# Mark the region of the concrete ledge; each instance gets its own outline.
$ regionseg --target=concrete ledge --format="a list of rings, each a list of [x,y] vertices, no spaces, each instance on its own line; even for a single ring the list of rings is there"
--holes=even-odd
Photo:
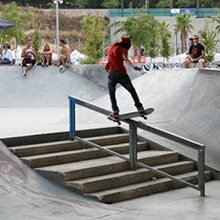
[[[88,65],[82,64],[84,65],[72,65],[69,67],[70,69],[71,70],[79,75],[80,75],[91,81],[97,85],[102,87],[106,89],[107,88],[107,84],[108,74],[105,69],[105,65],[101,65],[93,64]],[[129,76],[131,79],[132,80],[142,75],[141,72],[133,70],[131,67],[126,64],[125,63],[125,67]],[[136,64],[137,66],[141,66],[141,64]]]

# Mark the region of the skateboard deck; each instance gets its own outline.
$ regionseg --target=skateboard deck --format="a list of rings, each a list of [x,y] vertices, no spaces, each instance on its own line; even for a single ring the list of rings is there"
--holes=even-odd
[[[133,112],[120,115],[119,116],[119,120],[116,120],[112,118],[109,116],[107,117],[108,119],[114,121],[112,122],[116,122],[120,125],[121,124],[120,120],[124,120],[136,117],[141,117],[145,119],[145,120],[147,119],[146,115],[148,115],[154,112],[154,109],[153,108],[149,108],[144,110],[145,112],[145,114],[144,115],[140,115],[137,111]]]

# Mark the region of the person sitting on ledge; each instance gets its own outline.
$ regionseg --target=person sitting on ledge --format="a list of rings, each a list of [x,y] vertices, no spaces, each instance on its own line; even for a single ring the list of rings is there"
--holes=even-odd
[[[0,64],[9,64],[10,66],[14,64],[15,64],[15,59],[14,55],[11,50],[10,47],[11,46],[7,43],[5,43],[3,47],[4,49],[2,53],[2,61],[1,59]]]
[[[199,63],[200,67],[201,68],[205,68],[205,47],[200,43],[199,42],[199,36],[195,34],[193,38],[194,44],[190,46],[187,59],[183,61],[182,65],[184,69],[188,67],[190,63]]]
[[[42,67],[46,65],[46,66],[51,65],[52,57],[52,52],[53,52],[51,48],[50,47],[49,43],[45,43],[44,47],[41,53],[42,57]]]

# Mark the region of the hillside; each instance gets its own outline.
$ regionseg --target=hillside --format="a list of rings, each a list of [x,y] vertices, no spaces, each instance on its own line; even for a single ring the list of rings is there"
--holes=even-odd
[[[41,26],[42,36],[44,42],[49,42],[50,44],[54,44],[54,40],[56,37],[56,11],[46,12],[40,9],[35,8],[31,7],[27,7],[29,8],[24,8],[23,12],[28,12],[32,11],[34,14],[34,18],[27,23],[27,27],[25,31],[25,35],[28,37],[32,37],[33,35],[34,30],[33,29],[33,25],[36,21],[43,25]],[[83,37],[81,33],[81,21],[85,15],[81,14],[83,15],[67,14],[59,13],[59,38],[62,39],[68,39],[68,43],[72,50],[78,48],[78,39],[82,40],[84,38]]]
[[[26,28],[23,30],[27,38],[29,37],[32,38],[34,31],[33,25],[37,22],[42,25],[41,26],[41,32],[42,38],[44,42],[48,42],[51,44],[52,48],[55,48],[54,42],[56,37],[56,11],[54,10],[50,11],[50,12],[40,9],[32,7],[22,7],[22,13],[24,14],[29,12],[33,12],[34,16],[33,18],[28,21],[26,21]],[[68,43],[71,49],[72,50],[78,48],[78,39],[83,40],[83,37],[81,33],[81,27],[82,29],[81,21],[85,15],[86,14],[64,14],[60,12],[59,13],[59,38],[64,40],[68,39]],[[1,3],[0,6],[0,10],[1,12],[3,6]],[[21,45],[21,47],[23,46],[25,45]]]

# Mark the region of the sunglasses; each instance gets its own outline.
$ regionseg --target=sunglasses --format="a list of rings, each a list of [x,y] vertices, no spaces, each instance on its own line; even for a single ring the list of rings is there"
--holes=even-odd
[[[193,40],[196,40],[200,38],[198,38],[193,38]]]

